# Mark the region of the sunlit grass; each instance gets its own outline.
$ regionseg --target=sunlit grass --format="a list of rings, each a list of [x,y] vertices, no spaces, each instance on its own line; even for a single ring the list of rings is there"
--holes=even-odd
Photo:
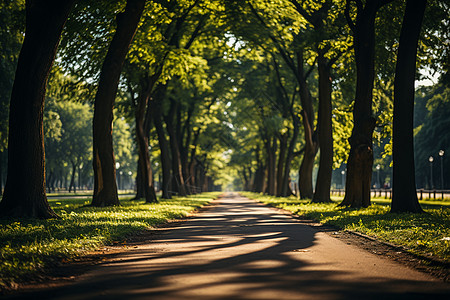
[[[162,200],[155,204],[146,204],[142,201],[121,200],[121,206],[102,208],[96,208],[84,206],[90,203],[90,199],[79,199],[49,200],[50,205],[62,219],[34,220],[27,219],[17,220],[0,220],[0,287],[10,284],[15,281],[26,281],[33,277],[41,270],[63,260],[69,260],[105,245],[117,241],[121,242],[130,235],[166,222],[171,219],[181,218],[186,216],[195,209],[205,205],[218,196],[221,193],[204,193],[199,195],[184,197],[176,197],[170,200]]]
[[[309,200],[300,200],[294,197],[284,198],[244,192],[241,194],[269,205],[284,209],[298,215],[313,219],[325,224],[332,225],[342,229],[355,231],[372,236],[384,241],[403,246],[416,253],[433,256],[448,261],[450,257],[450,201],[421,201],[422,206],[426,212],[425,214],[413,214],[409,213],[399,214],[389,213],[391,201],[379,198],[375,198],[372,205],[368,208],[356,209],[337,207],[338,201],[343,198],[333,197],[334,203],[320,204],[313,203]]]

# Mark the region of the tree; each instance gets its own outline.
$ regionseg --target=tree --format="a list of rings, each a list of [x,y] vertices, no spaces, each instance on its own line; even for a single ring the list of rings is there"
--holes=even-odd
[[[391,212],[409,212],[418,213],[423,212],[418,201],[416,189],[415,177],[410,175],[415,173],[413,141],[414,91],[414,84],[415,80],[417,47],[420,34],[421,26],[426,6],[427,0],[408,0],[406,6],[400,37],[394,85],[394,106],[393,129],[393,196],[391,206]]]
[[[116,18],[117,23],[117,27],[104,61],[101,72],[98,89],[95,100],[94,107],[93,130],[93,146],[94,192],[91,206],[104,206],[119,205],[119,202],[116,183],[116,174],[114,154],[113,149],[112,132],[113,110],[120,76],[123,64],[131,42],[137,29],[145,4],[145,0],[128,0],[124,12],[118,14]],[[156,201],[156,195],[146,190],[146,198],[148,202],[152,202]]]
[[[7,180],[3,197],[0,203],[0,216],[22,217],[53,218],[57,216],[49,206],[47,201],[45,189],[45,159],[43,137],[43,112],[46,84],[51,67],[54,60],[63,27],[73,4],[74,0],[62,1],[52,0],[48,1],[40,0],[28,0],[26,4],[26,28],[24,42],[20,53],[11,97],[10,108],[8,148],[8,167]]]
[[[0,94],[0,196],[3,189],[6,158],[7,151],[8,121],[9,104],[11,92],[13,84],[14,75],[21,46],[23,41],[24,23],[24,17],[25,1],[3,1],[0,5],[0,20],[2,20],[2,24],[0,27],[0,90],[2,91]]]
[[[348,23],[353,32],[355,57],[357,74],[357,79],[353,112],[353,117],[354,125],[351,136],[349,140],[351,148],[347,164],[347,176],[344,200],[340,204],[341,206],[362,207],[368,207],[370,204],[370,192],[373,161],[373,132],[376,122],[372,112],[372,102],[375,71],[374,65],[375,45],[375,20],[377,12],[382,6],[393,0],[369,0],[364,3],[360,0],[355,0],[356,6],[356,18],[355,23],[351,17],[351,4],[352,0],[347,0],[345,12]]]

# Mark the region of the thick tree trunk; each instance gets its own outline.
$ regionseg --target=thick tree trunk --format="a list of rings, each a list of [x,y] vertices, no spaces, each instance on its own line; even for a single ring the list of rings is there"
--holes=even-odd
[[[346,191],[344,199],[340,204],[341,206],[362,207],[368,207],[370,204],[370,188],[372,175],[373,157],[373,131],[375,127],[375,120],[372,114],[372,100],[374,80],[375,29],[375,21],[376,13],[381,6],[383,1],[379,0],[377,1],[368,1],[363,9],[359,7],[356,22],[353,27],[355,56],[357,73],[357,79],[354,108],[353,112],[354,126],[349,141],[351,148],[347,164],[347,170]]]
[[[94,190],[93,199],[91,205],[100,207],[118,205],[119,203],[116,181],[116,176],[115,161],[113,149],[112,132],[113,110],[118,84],[124,61],[130,45],[135,33],[145,5],[145,0],[128,0],[124,12],[117,15],[117,26],[116,31],[103,64],[100,76],[99,85],[94,105],[93,134],[93,158],[94,180]]]
[[[324,55],[323,51],[319,50],[318,64],[319,78],[319,98],[318,121],[318,129],[320,153],[320,160],[315,192],[313,197],[312,202],[331,202],[330,193],[332,173],[333,157],[332,115],[332,111],[331,96],[332,90],[330,69],[327,60]]]
[[[3,151],[0,151],[0,195],[4,194],[3,193]]]
[[[73,0],[62,1],[52,0],[28,0],[26,4],[26,28],[25,37],[19,57],[11,96],[9,120],[8,163],[7,180],[3,197],[0,203],[0,216],[18,217],[53,218],[57,216],[48,205],[45,188],[45,160],[43,136],[43,114],[46,86],[49,73],[54,60],[63,27],[73,4]]]
[[[414,150],[413,141],[414,94],[414,84],[415,80],[417,48],[421,27],[423,17],[427,1],[425,0],[408,0],[407,2],[400,36],[394,85],[394,105],[393,128],[393,196],[391,206],[391,212],[406,212],[421,213],[423,211],[418,201],[415,180]]]

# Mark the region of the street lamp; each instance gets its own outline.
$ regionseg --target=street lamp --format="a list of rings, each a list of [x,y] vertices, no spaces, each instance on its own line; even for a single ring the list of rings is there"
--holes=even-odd
[[[441,162],[441,188],[443,191],[444,187],[444,182],[443,173],[444,175],[443,168],[443,162],[444,154],[444,150],[440,150],[439,153],[440,158]]]
[[[381,188],[380,177],[380,168],[381,168],[380,164],[377,164],[376,168],[377,172],[377,183],[379,188]]]
[[[342,187],[343,189],[345,185],[344,186],[344,182],[345,176],[344,178],[345,172],[345,170],[342,170],[341,173],[342,177],[341,175]]]
[[[120,172],[118,175],[116,171],[116,183],[118,187],[119,190],[120,188]],[[120,167],[120,163],[118,162],[116,162],[115,165],[116,170],[118,170]]]
[[[431,156],[429,157],[430,167],[430,188],[433,189],[433,163],[434,159],[433,156]]]

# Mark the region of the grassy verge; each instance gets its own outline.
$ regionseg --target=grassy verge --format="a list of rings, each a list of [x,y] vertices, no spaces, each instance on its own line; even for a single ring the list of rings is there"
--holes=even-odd
[[[242,195],[272,206],[284,209],[298,215],[346,230],[351,230],[375,237],[383,241],[398,245],[404,246],[412,252],[423,255],[432,256],[448,262],[450,258],[450,202],[427,201],[421,205],[425,210],[426,214],[413,214],[409,213],[399,214],[389,213],[389,201],[375,198],[371,207],[363,209],[356,209],[337,207],[338,202],[325,204],[312,203],[308,200],[300,200],[294,197],[285,198],[275,197],[253,193],[243,192]],[[335,197],[335,201],[342,200]]]
[[[120,207],[96,208],[84,206],[90,203],[90,199],[78,199],[48,200],[51,206],[61,218],[60,220],[34,220],[27,219],[17,220],[0,220],[0,288],[9,286],[15,282],[29,281],[47,267],[64,260],[70,260],[107,244],[118,241],[122,241],[131,234],[165,223],[169,220],[184,217],[194,210],[208,203],[221,193],[204,193],[199,195],[184,197],[177,197],[154,204],[146,204],[142,201],[132,201],[122,200]]]

